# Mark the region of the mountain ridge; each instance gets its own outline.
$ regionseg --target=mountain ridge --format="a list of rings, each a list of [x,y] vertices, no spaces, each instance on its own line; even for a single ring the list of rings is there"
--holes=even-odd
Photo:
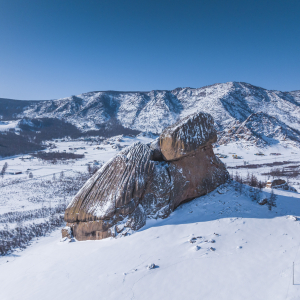
[[[300,91],[285,92],[273,90],[269,90],[243,82],[229,82],[225,83],[219,83],[199,88],[192,88],[188,87],[169,90],[135,91],[94,91],[55,100],[28,101],[28,105],[21,105],[12,116],[17,119],[28,118],[55,118],[62,119],[78,127],[81,131],[96,130],[111,119],[116,119],[123,127],[146,132],[161,133],[164,128],[193,113],[201,111],[211,114],[215,121],[215,126],[219,134],[219,142],[224,141],[223,137],[228,134],[229,129],[244,122],[250,115],[261,112],[273,118],[294,130],[300,131]],[[8,116],[2,116],[3,120]],[[289,138],[284,142],[289,142]]]

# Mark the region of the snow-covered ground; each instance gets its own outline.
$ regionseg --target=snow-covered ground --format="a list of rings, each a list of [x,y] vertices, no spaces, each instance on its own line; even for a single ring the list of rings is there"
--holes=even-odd
[[[64,141],[58,140],[56,144],[57,148],[47,151],[72,152],[78,154],[83,154],[86,156],[82,159],[70,161],[66,162],[68,163],[60,162],[56,164],[47,163],[40,161],[36,158],[30,159],[30,155],[21,155],[0,159],[0,168],[6,161],[8,164],[7,174],[4,177],[4,182],[2,179],[2,186],[6,180],[16,179],[25,180],[29,177],[26,172],[29,168],[33,174],[34,178],[49,175],[63,171],[85,171],[88,163],[94,163],[94,161],[101,162],[105,162],[114,156],[119,151],[113,147],[116,145],[120,145],[121,147],[125,147],[139,141],[145,143],[152,141],[152,138],[140,135],[138,137],[118,136],[111,138],[107,140],[110,144],[103,143],[99,144],[95,142],[88,141],[72,140],[69,141],[64,139]],[[9,175],[10,170],[12,171],[17,170],[23,173],[19,175]],[[74,149],[83,147],[86,149]]]
[[[222,194],[216,191],[181,206],[166,220],[150,220],[144,228],[131,236],[123,238],[71,243],[60,242],[60,230],[40,240],[25,250],[0,259],[1,299],[80,299],[84,298],[97,299],[278,299],[298,299],[300,292],[299,221],[294,221],[288,218],[289,214],[300,216],[300,196],[284,192],[278,197],[277,208],[270,212],[267,208],[251,201],[248,196],[240,196],[232,185],[221,190]],[[292,285],[292,263],[295,262],[295,285]],[[157,267],[148,271],[147,266],[153,262]],[[197,238],[194,243],[189,243],[193,237]],[[216,251],[210,251],[211,246]]]
[[[148,220],[146,226],[130,236],[115,239],[111,238],[98,241],[74,242],[61,242],[60,230],[53,232],[49,236],[37,239],[27,249],[0,257],[0,299],[10,300],[29,299],[127,299],[262,299],[300,299],[300,223],[288,216],[292,215],[300,218],[300,193],[279,190],[274,190],[278,197],[277,207],[269,211],[267,205],[260,205],[250,198],[256,190],[245,185],[241,191],[237,183],[231,183],[221,187],[209,194],[182,205],[165,220]],[[31,180],[26,173],[19,175],[5,175],[1,187],[0,214],[41,208],[40,202],[29,201],[29,197],[47,195],[47,191],[41,191],[27,185],[47,178],[53,180],[54,172],[58,178],[62,170],[69,174],[86,171],[88,163],[107,161],[118,151],[109,144],[97,145],[81,141],[56,142],[57,150],[62,151],[82,147],[87,149],[78,149],[75,153],[84,153],[86,157],[69,164],[44,164],[36,159],[22,161],[20,156],[0,161],[0,165],[8,161],[9,168],[23,170],[31,169],[34,176]],[[253,147],[240,147],[237,143],[215,148],[214,152],[228,155],[223,161],[230,167],[244,165],[244,161],[254,164],[262,164],[289,160],[295,166],[300,159],[299,151],[294,148],[281,148],[269,147],[264,150]],[[128,145],[136,141],[149,142],[151,138],[141,136],[137,138],[127,137],[115,138],[113,144]],[[248,170],[255,173],[260,179],[265,180],[261,173],[268,171],[272,167],[261,167]],[[291,179],[293,187],[299,189],[300,177]],[[263,189],[259,198],[269,197],[271,189]],[[59,203],[59,197],[55,193],[52,204]],[[246,177],[247,169],[236,169]],[[295,266],[295,285],[293,285],[293,261]],[[152,262],[157,266],[153,269],[146,269]],[[232,159],[232,153],[242,157],[241,159]],[[259,151],[264,152],[265,156],[254,156]],[[278,156],[270,156],[270,153],[282,153]],[[19,177],[20,182],[12,182]]]
[[[237,172],[244,177],[246,177],[247,173],[252,174],[252,173],[260,180],[264,182],[268,180],[273,180],[272,176],[262,175],[263,173],[267,173],[274,169],[290,167],[300,171],[300,153],[299,149],[292,147],[284,147],[280,145],[275,145],[271,147],[259,148],[250,144],[242,143],[243,144],[236,143],[232,143],[227,145],[221,145],[214,149],[214,153],[219,153],[228,156],[225,158],[220,158],[226,165],[230,174],[234,176]],[[289,181],[289,185],[300,191],[300,178],[294,178],[292,177],[288,178],[284,176],[282,179]],[[249,165],[258,165],[258,168],[241,168],[235,169],[236,166],[246,166]],[[237,155],[239,159],[233,158],[233,155]],[[254,155],[262,152],[263,155]],[[269,155],[275,153],[280,155]],[[273,162],[274,166],[270,166]],[[275,164],[279,162],[279,166]]]
[[[9,130],[10,129],[16,129],[16,128],[18,124],[19,120],[15,120],[13,121],[0,121],[0,132]]]

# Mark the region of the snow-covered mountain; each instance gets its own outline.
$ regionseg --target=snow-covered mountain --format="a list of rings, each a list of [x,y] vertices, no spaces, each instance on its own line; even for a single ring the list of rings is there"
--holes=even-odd
[[[59,118],[71,123],[84,131],[98,128],[109,120],[114,119],[118,120],[124,127],[144,131],[159,133],[167,126],[192,113],[199,111],[210,113],[214,118],[216,128],[219,132],[219,142],[224,143],[234,139],[230,132],[237,133],[236,128],[240,128],[239,132],[247,128],[251,137],[257,139],[257,145],[264,145],[273,142],[298,144],[299,140],[300,120],[300,91],[284,92],[269,90],[241,82],[229,82],[198,88],[178,88],[171,91],[163,90],[156,90],[149,92],[120,92],[114,91],[92,92],[57,100],[30,102],[28,106],[24,108],[22,112],[17,111],[17,118],[39,118],[44,117]],[[239,140],[250,139],[244,135],[234,136]]]
[[[289,144],[297,147],[300,143],[300,132],[296,130],[275,118],[265,113],[259,112],[250,115],[244,122],[233,127],[222,133],[218,143],[222,144],[226,144],[232,142],[240,142],[247,141],[258,146],[264,146],[281,143],[285,144]]]

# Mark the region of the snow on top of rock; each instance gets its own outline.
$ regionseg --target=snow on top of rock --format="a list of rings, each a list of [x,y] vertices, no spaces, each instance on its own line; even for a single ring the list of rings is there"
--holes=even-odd
[[[182,139],[180,140],[186,139],[190,142],[195,141],[200,144],[206,141],[209,134],[211,133],[215,133],[215,130],[213,126],[213,120],[212,116],[206,113],[196,113],[182,119],[173,125],[172,125],[164,130],[163,134],[165,137],[168,136],[170,137],[176,132],[177,139]]]
[[[187,117],[167,128],[163,131],[160,137],[160,145],[163,155],[166,160],[174,160],[192,153],[200,147],[207,145],[207,143],[211,143],[216,142],[217,138],[216,131],[214,127],[214,122],[212,116],[206,113],[199,112]]]

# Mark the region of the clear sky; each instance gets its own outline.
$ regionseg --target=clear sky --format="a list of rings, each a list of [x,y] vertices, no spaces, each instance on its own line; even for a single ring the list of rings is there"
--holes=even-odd
[[[300,89],[300,0],[197,0],[135,0],[97,0],[0,0],[0,97],[16,99],[55,99],[90,91],[109,90],[134,91],[147,91],[155,89],[173,89],[177,87],[199,87],[219,82],[236,81],[246,82],[266,88],[287,91]]]

